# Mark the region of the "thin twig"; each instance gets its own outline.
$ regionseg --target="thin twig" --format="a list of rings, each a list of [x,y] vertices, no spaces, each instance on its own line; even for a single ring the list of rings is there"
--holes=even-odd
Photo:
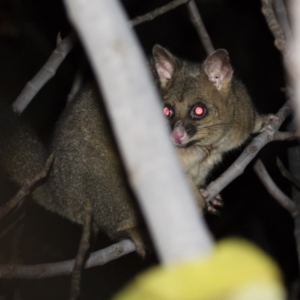
[[[284,132],[276,132],[273,137],[273,141],[277,141],[292,140],[300,138],[300,130],[296,130],[298,131]]]
[[[10,211],[27,195],[30,193],[30,189],[39,181],[45,177],[46,177],[51,166],[53,159],[53,155],[54,154],[50,155],[46,162],[44,169],[39,173],[32,179],[26,179],[23,185],[19,190],[16,195],[11,198],[7,203],[0,208],[0,220]]]
[[[189,11],[190,17],[193,24],[206,51],[208,55],[212,53],[214,50],[211,40],[206,30],[205,26],[203,22],[200,14],[197,8],[196,4],[194,0],[191,0],[188,4],[187,6]]]
[[[80,293],[81,273],[84,266],[84,265],[86,254],[90,245],[89,241],[90,239],[91,226],[92,212],[92,207],[88,205],[85,209],[85,216],[81,240],[79,245],[79,249],[76,257],[74,267],[72,273],[71,283],[70,296],[70,300],[74,300],[78,299]]]
[[[176,8],[181,5],[188,3],[191,0],[174,0],[167,4],[150,12],[143,15],[137,17],[131,20],[131,25],[134,26],[138,25],[144,22],[150,21],[159,16],[167,12]]]
[[[63,276],[71,274],[74,266],[75,260],[74,259],[70,260],[56,263],[52,263],[35,265],[0,265],[0,278],[30,279],[36,279],[53,277],[58,276]],[[136,250],[134,243],[130,240],[124,240],[120,242],[110,246],[106,248],[92,253],[88,259],[86,263],[84,268],[86,269],[98,266],[103,265],[111,261],[119,258],[123,256]]]
[[[283,176],[284,177],[288,180],[299,190],[300,190],[300,180],[289,172],[285,167],[282,162],[279,158],[278,156],[276,162],[276,163],[280,171]]]
[[[259,159],[254,165],[254,170],[269,193],[279,204],[287,210],[294,216],[297,212],[295,203],[286,195],[281,191],[275,183],[270,176],[261,160]]]
[[[55,75],[58,68],[68,54],[72,49],[74,44],[76,43],[76,39],[74,34],[71,34],[59,42],[56,48],[51,55],[43,67],[39,71],[32,79],[32,80],[27,83],[22,91],[18,97],[14,102],[12,106],[14,111],[20,115],[28,105],[34,97],[45,84],[50,79]]]
[[[273,136],[278,129],[286,118],[291,112],[290,101],[287,101],[282,108],[278,111],[277,115],[278,119],[274,120],[266,130],[253,139],[251,143],[247,146],[243,152],[231,166],[215,181],[210,183],[206,189],[209,195],[206,201],[208,202],[216,196],[224,188],[237,177],[241,175],[248,164],[250,163],[260,150],[263,147],[269,142],[273,140]]]
[[[286,47],[286,41],[283,30],[282,29],[275,15],[272,4],[273,0],[262,0],[262,12],[264,15],[267,22],[269,28],[273,35],[275,39],[274,43],[278,50],[282,52],[283,53],[285,53]]]

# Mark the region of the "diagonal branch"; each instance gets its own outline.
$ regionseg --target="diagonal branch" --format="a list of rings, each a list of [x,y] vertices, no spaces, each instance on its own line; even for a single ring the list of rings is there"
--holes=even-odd
[[[58,68],[68,54],[72,49],[74,44],[76,43],[76,39],[74,34],[71,34],[62,40],[58,38],[57,46],[45,64],[33,78],[27,83],[18,97],[13,104],[13,110],[20,115],[39,91],[45,84],[47,82],[55,75]]]
[[[206,30],[205,26],[203,22],[200,14],[197,8],[196,4],[194,0],[191,0],[187,5],[191,20],[194,26],[205,49],[207,54],[211,54],[214,50],[214,48],[210,38]]]
[[[58,276],[63,276],[71,274],[75,263],[75,259],[70,260],[56,263],[52,263],[33,265],[0,265],[0,278],[28,279],[36,279],[53,277]],[[88,259],[85,265],[86,269],[98,266],[103,265],[109,262],[125,255],[132,252],[136,250],[134,243],[130,240],[124,240],[120,242],[110,246],[106,248],[92,253]]]
[[[281,191],[275,183],[270,176],[261,160],[259,159],[254,165],[254,170],[269,193],[280,205],[290,212],[293,216],[297,214],[296,206],[294,202],[286,195]]]
[[[300,130],[295,130],[297,131],[285,132],[276,132],[273,137],[273,141],[279,141],[290,140],[299,139],[300,137]]]
[[[139,16],[131,20],[131,25],[134,26],[138,25],[144,22],[150,21],[159,16],[167,12],[176,8],[181,5],[188,3],[191,0],[174,0],[167,4],[150,12],[145,14],[141,16]]]
[[[89,243],[91,227],[92,213],[92,207],[88,205],[85,209],[85,217],[83,227],[81,240],[79,245],[79,249],[75,260],[74,267],[72,272],[71,285],[70,296],[70,300],[77,300],[80,293],[80,291],[81,273],[84,266],[85,261],[85,257],[87,253],[88,249],[90,245]]]
[[[54,154],[50,155],[46,162],[44,169],[39,173],[32,179],[31,180],[27,179],[23,185],[14,197],[9,200],[6,204],[1,207],[0,208],[0,220],[10,211],[26,196],[30,193],[30,189],[39,181],[45,177],[46,177],[51,166],[53,159],[53,155]]]
[[[278,111],[277,116],[278,118],[274,120],[266,130],[254,138],[251,143],[247,146],[243,152],[233,164],[215,181],[210,183],[206,189],[209,195],[206,201],[208,202],[214,198],[224,188],[237,177],[241,175],[248,164],[250,163],[260,150],[262,148],[269,142],[273,140],[274,135],[281,125],[282,123],[291,112],[290,101],[289,101],[284,104],[284,106]]]

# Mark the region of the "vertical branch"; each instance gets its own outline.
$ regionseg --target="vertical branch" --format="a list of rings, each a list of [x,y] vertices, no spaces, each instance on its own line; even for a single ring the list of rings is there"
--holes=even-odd
[[[205,26],[203,22],[200,14],[197,8],[196,4],[194,0],[191,0],[187,5],[190,16],[192,22],[195,27],[201,41],[208,55],[212,53],[214,50],[211,40],[206,30]]]
[[[165,121],[161,112],[160,100],[155,90],[144,58],[128,21],[122,8],[117,0],[65,0],[68,13],[82,40],[89,56],[98,82],[101,86],[110,118],[113,124],[113,129],[127,169],[129,180],[136,194],[147,222],[160,258],[165,263],[189,259],[193,257],[206,254],[212,247],[212,239],[202,218],[199,214],[183,173],[179,166],[175,151],[168,137],[168,132]]]
[[[299,56],[300,50],[300,0],[290,0],[289,3],[290,3],[289,8],[290,12],[293,35],[292,39],[290,41],[290,55],[291,59],[290,59],[292,63],[286,63],[287,70],[289,73],[293,89],[295,101],[294,100],[295,114],[295,119],[298,127],[300,127],[300,54]]]
[[[83,226],[82,235],[79,246],[78,252],[75,260],[74,267],[72,272],[71,285],[70,296],[70,300],[77,300],[80,293],[81,273],[84,266],[85,258],[87,252],[89,247],[90,233],[91,229],[92,211],[92,207],[88,205],[85,209]]]

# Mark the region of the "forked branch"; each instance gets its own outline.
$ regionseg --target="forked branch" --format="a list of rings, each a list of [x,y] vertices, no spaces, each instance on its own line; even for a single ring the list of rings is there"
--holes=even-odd
[[[53,155],[54,154],[50,155],[46,162],[44,169],[33,178],[31,179],[27,179],[14,197],[11,198],[4,206],[0,207],[0,220],[9,212],[19,204],[22,199],[30,193],[30,189],[38,182],[42,179],[46,177],[53,161]]]

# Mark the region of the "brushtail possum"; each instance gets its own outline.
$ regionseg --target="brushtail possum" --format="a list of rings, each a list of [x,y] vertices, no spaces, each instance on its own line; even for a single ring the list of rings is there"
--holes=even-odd
[[[198,204],[202,208],[206,208],[206,203],[200,189],[205,187],[205,180],[208,174],[215,165],[220,162],[224,153],[240,146],[249,138],[250,134],[261,130],[266,118],[258,115],[243,84],[233,76],[233,70],[229,60],[228,52],[222,48],[209,55],[201,65],[178,59],[165,49],[156,44],[153,49],[153,62],[157,75],[157,79],[163,104],[163,112],[168,120],[171,127],[171,139],[177,150],[178,156],[192,188]],[[216,213],[216,207],[221,204],[216,198],[207,208],[209,212]]]
[[[65,109],[56,127],[51,150],[55,156],[51,170],[45,183],[37,187],[32,194],[33,199],[47,209],[57,213],[76,223],[83,223],[83,208],[88,202],[92,205],[94,226],[98,230],[104,230],[113,240],[128,237],[136,243],[138,254],[145,255],[144,242],[139,229],[139,214],[130,188],[126,181],[122,162],[110,128],[100,96],[95,84],[88,84]],[[205,178],[214,165],[221,161],[223,153],[239,146],[254,132],[258,131],[262,125],[262,117],[258,116],[242,83],[234,78],[227,51],[217,50],[207,57],[203,64],[192,63],[178,59],[165,49],[157,45],[153,49],[153,58],[149,63],[162,98],[162,110],[171,128],[170,138],[177,150],[178,156],[192,188],[198,204],[203,210],[206,206],[205,201],[199,189],[205,186]],[[35,138],[31,138],[29,133],[19,133],[15,142],[16,148],[22,149],[22,143],[27,144],[32,154],[27,154],[23,157],[13,153],[9,154],[0,148],[2,164],[8,170],[15,181],[20,183],[27,177],[35,175],[38,165],[41,169],[46,159],[45,152]],[[212,205],[208,210],[214,212],[216,208]],[[2,143],[1,148],[5,148],[7,143]],[[7,154],[11,159],[5,159]],[[16,161],[19,167],[14,167]]]

